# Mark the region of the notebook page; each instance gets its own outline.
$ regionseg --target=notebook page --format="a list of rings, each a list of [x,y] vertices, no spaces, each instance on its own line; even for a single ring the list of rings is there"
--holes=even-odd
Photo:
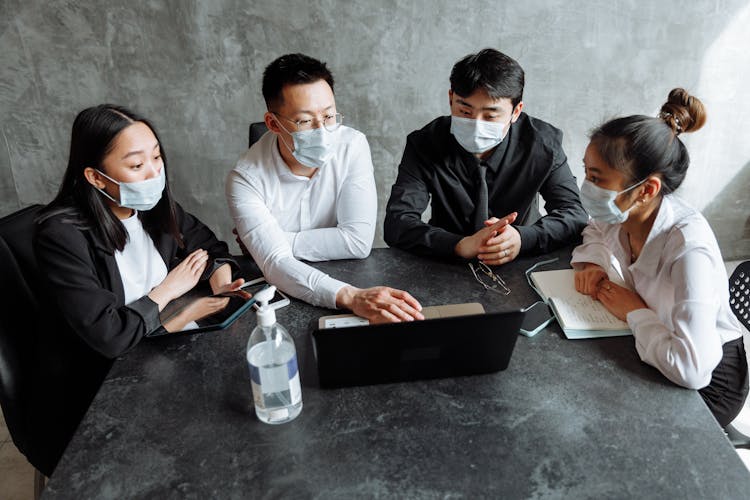
[[[582,330],[629,330],[629,326],[612,315],[601,303],[586,295],[581,294],[575,290],[574,273],[576,272],[572,269],[543,271],[531,273],[532,281],[542,294],[542,298],[553,303],[559,322],[563,328]],[[613,282],[625,285],[619,276],[609,277]]]
[[[560,297],[552,297],[551,299],[562,327],[567,328],[581,330],[629,330],[628,325],[614,316],[599,302],[586,295],[578,294],[576,296]]]

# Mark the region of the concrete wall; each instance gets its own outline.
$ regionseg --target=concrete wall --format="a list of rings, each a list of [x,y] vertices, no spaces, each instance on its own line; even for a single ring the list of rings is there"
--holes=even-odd
[[[560,126],[566,133],[564,145],[576,176],[582,180],[581,160],[586,143],[586,132],[601,120],[621,114],[655,114],[672,86],[685,86],[704,100],[710,113],[707,128],[686,139],[694,162],[681,194],[705,212],[720,239],[725,258],[750,257],[750,207],[747,196],[750,179],[749,101],[741,91],[750,87],[749,34],[750,8],[745,0],[660,1],[610,0],[582,2],[551,0],[451,2],[444,0],[420,1],[368,0],[243,1],[239,0],[119,2],[0,0],[0,216],[32,203],[49,201],[57,190],[66,163],[72,119],[82,108],[103,102],[121,103],[140,111],[156,124],[169,157],[176,199],[228,239],[231,229],[223,194],[224,177],[247,145],[247,123],[259,120],[265,110],[260,93],[261,71],[271,60],[287,52],[300,51],[329,62],[337,79],[337,104],[347,123],[367,133],[371,145],[379,191],[380,221],[408,132],[447,112],[448,75],[455,60],[490,45],[504,51],[519,61],[527,72],[526,111]],[[379,227],[376,244],[383,245]]]

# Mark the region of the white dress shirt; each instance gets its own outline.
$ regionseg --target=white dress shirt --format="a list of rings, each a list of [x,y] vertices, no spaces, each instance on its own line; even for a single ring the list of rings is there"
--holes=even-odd
[[[637,352],[643,361],[655,367],[674,383],[692,389],[699,389],[709,385],[714,370],[723,357],[722,345],[741,336],[740,326],[729,306],[728,278],[718,244],[708,223],[701,214],[674,195],[663,196],[654,224],[639,257],[631,264],[631,253],[626,233],[619,224],[612,225],[590,221],[583,233],[583,244],[574,250],[571,264],[594,263],[609,271],[611,265],[619,267],[623,278],[628,286],[640,295],[649,308],[631,311],[626,318],[635,338]]]
[[[365,258],[369,255],[374,237],[377,208],[377,197],[369,146],[363,134],[349,127],[342,126],[335,131],[337,145],[333,157],[310,178],[293,174],[279,153],[277,136],[269,131],[243,155],[227,177],[226,192],[229,208],[239,236],[268,281],[286,293],[312,304],[332,308],[336,308],[336,294],[345,284],[299,261],[319,261],[339,259]]]

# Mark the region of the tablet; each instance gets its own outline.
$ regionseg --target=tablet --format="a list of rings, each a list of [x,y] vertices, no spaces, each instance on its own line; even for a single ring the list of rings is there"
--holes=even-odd
[[[248,299],[235,292],[223,295],[229,298],[229,302],[222,310],[190,323],[182,330],[178,331],[168,332],[165,328],[161,328],[149,336],[156,336],[181,333],[198,333],[225,329],[232,325],[235,321],[252,307],[255,302],[254,294],[261,289],[268,286],[263,277],[250,280],[240,288],[252,295]],[[160,320],[163,325],[186,308],[191,306],[198,300],[215,297],[207,283],[202,283],[186,294],[168,304],[160,313]]]

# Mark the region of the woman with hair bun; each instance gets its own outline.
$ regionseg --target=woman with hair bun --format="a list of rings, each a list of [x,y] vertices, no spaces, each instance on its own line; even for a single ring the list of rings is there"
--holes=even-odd
[[[583,232],[583,243],[573,251],[576,290],[598,300],[617,317],[627,322],[634,335],[637,352],[643,361],[655,367],[675,384],[698,391],[721,426],[727,426],[741,410],[748,392],[747,365],[740,326],[730,309],[726,269],[715,237],[707,221],[700,213],[673,194],[683,181],[689,165],[689,155],[679,136],[700,129],[706,121],[706,112],[700,100],[680,87],[671,91],[657,118],[635,115],[608,121],[594,130],[584,156],[585,178],[581,190],[582,203],[592,218]],[[612,266],[620,272],[628,289],[609,281],[608,272]]]

